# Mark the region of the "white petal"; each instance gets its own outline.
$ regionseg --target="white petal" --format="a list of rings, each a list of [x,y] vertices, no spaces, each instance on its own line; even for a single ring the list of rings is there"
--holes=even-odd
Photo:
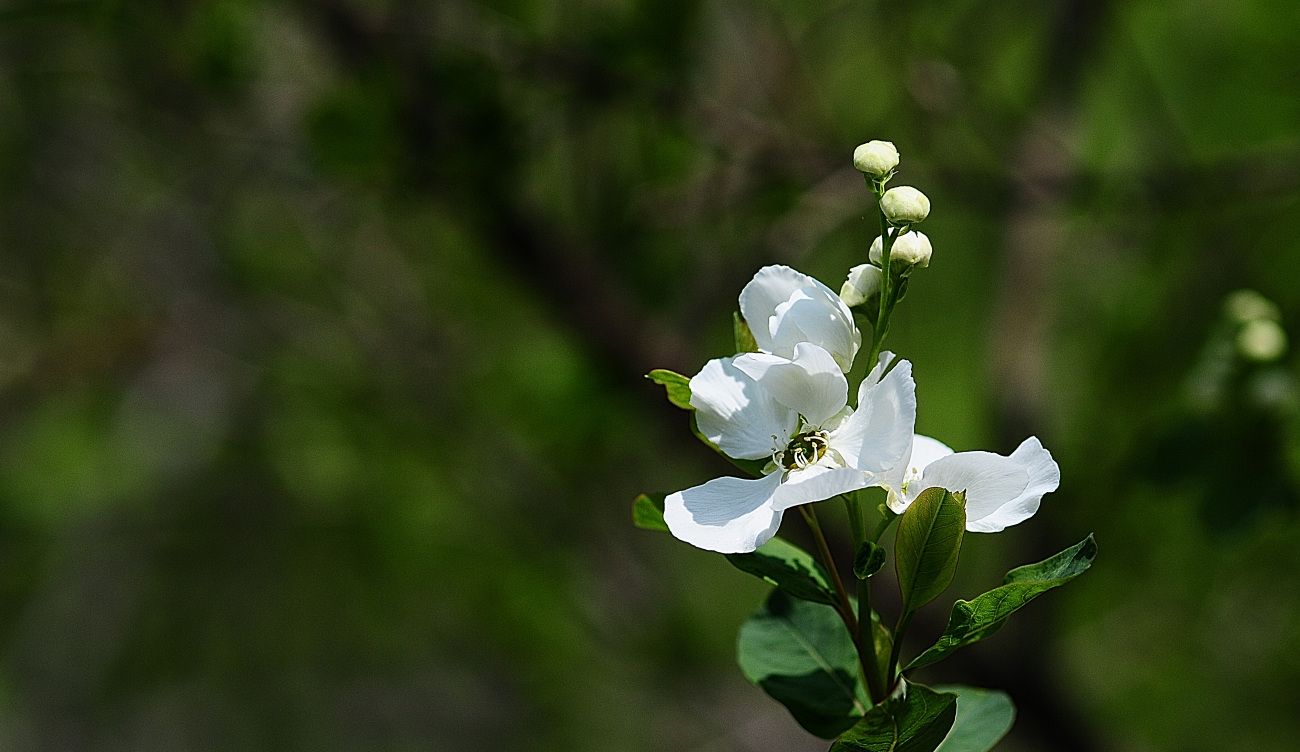
[[[772,352],[781,355],[793,350],[799,342],[808,342],[818,345],[831,354],[844,372],[849,371],[861,342],[861,336],[845,303],[822,283],[812,279],[814,284],[795,291],[788,300],[778,306],[769,321],[773,344]]]
[[[847,400],[847,382],[839,366],[829,354],[819,346],[808,343],[801,343],[795,347],[793,361],[765,353],[747,353],[735,357],[734,366],[752,378],[777,401],[800,414],[812,425],[819,426],[828,421],[845,407]]]
[[[794,292],[815,282],[812,278],[784,265],[762,267],[742,290],[738,298],[742,316],[749,325],[757,344],[763,352],[774,353],[769,320],[775,313],[777,307],[788,300]]]
[[[1010,457],[983,452],[965,452],[934,460],[924,471],[921,481],[908,484],[907,497],[912,500],[925,488],[938,486],[954,491],[967,490],[967,530],[974,532],[997,532],[1031,517],[1038,509],[1043,495],[1059,487],[1059,468],[1049,453],[1034,436],[1024,441]]]
[[[1043,495],[1057,489],[1060,481],[1060,468],[1036,437],[1029,437],[1010,456],[1010,461],[1017,463],[1026,473],[1028,477],[1026,488],[1014,498],[985,513],[979,508],[972,510],[968,500],[967,513],[967,529],[976,532],[997,532],[1027,519],[1038,511]]]
[[[882,351],[879,356],[877,362],[861,383],[859,389],[859,404],[861,404],[861,395],[863,391],[879,383],[885,370],[895,357],[891,351]]]
[[[690,382],[691,396],[690,403],[696,410],[697,426],[702,434],[729,456],[738,459],[759,459],[770,457],[774,451],[785,447],[798,425],[798,415],[777,401],[753,379],[734,366],[732,358],[710,360]]]
[[[800,342],[811,342],[827,350],[846,373],[849,369],[861,343],[861,335],[854,322],[850,309],[832,290],[814,278],[786,266],[769,266],[761,269],[742,291],[739,300],[742,315],[748,324],[761,351],[789,358],[794,357],[794,348]]]
[[[903,360],[883,380],[865,381],[860,391],[858,408],[829,438],[831,447],[837,451],[851,467],[890,478],[898,476],[894,486],[901,485],[902,475],[911,445],[916,415],[915,383],[912,377],[910,362]]]
[[[911,453],[911,457],[907,465],[909,471],[918,476],[931,464],[940,458],[954,454],[954,450],[941,442],[930,437],[918,434],[914,436]]]
[[[722,553],[742,553],[751,552],[772,538],[780,526],[782,512],[773,506],[773,495],[780,484],[781,476],[780,472],[758,479],[718,478],[696,487],[668,495],[665,500],[664,519],[674,536],[697,547]]]
[[[871,476],[853,468],[834,468],[821,465],[813,465],[801,470],[790,471],[775,493],[774,500],[774,508],[783,511],[797,505],[828,499],[840,494],[866,487],[870,484]]]

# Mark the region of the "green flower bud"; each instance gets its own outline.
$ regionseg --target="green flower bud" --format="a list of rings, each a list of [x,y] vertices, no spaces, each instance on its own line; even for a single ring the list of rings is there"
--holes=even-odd
[[[932,245],[926,236],[922,232],[910,231],[896,238],[891,249],[891,264],[901,264],[923,268],[928,266],[932,253]],[[883,244],[881,237],[877,237],[870,248],[869,255],[870,261],[875,264],[882,264]]]
[[[1277,321],[1281,319],[1280,311],[1275,304],[1256,291],[1247,289],[1232,292],[1225,300],[1224,307],[1229,317],[1240,324],[1245,324],[1251,321],[1262,319]]]
[[[880,293],[882,284],[882,274],[879,268],[870,264],[862,264],[852,268],[840,292],[840,298],[847,305],[851,307],[862,305]]]
[[[930,209],[930,201],[925,195],[915,188],[908,186],[899,186],[886,191],[880,201],[880,207],[886,217],[891,223],[900,225],[918,223],[922,221],[928,216]]]
[[[866,174],[879,178],[883,178],[892,172],[897,166],[899,162],[899,153],[892,142],[878,140],[859,145],[854,151],[853,160],[856,169]]]
[[[1244,358],[1258,362],[1271,362],[1281,357],[1287,349],[1287,337],[1285,332],[1277,322],[1264,318],[1253,320],[1243,326],[1236,339],[1237,349]]]

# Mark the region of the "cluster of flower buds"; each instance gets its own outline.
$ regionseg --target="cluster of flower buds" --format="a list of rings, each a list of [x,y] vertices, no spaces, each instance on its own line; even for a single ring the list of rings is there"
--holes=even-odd
[[[1238,353],[1247,360],[1262,363],[1269,363],[1277,360],[1285,354],[1288,344],[1287,335],[1280,323],[1280,311],[1275,304],[1254,290],[1239,290],[1230,295],[1225,302],[1225,311],[1230,319],[1238,326],[1235,342]]]
[[[928,267],[932,253],[931,241],[923,234],[911,228],[926,219],[930,210],[930,201],[921,191],[909,186],[900,186],[885,190],[885,186],[894,175],[899,163],[899,154],[893,143],[885,141],[871,141],[856,147],[853,159],[855,168],[862,172],[876,197],[887,228],[882,223],[882,229],[886,234],[876,238],[869,251],[869,263],[853,267],[841,289],[840,297],[849,306],[877,307],[883,286],[883,269],[885,265],[885,249],[889,246],[888,261],[891,277],[901,279],[909,275],[912,269]]]

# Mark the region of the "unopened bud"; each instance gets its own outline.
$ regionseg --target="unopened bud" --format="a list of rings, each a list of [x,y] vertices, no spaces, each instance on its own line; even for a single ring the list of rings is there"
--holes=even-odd
[[[862,305],[880,293],[882,276],[879,268],[871,264],[862,264],[852,268],[840,292],[840,298],[847,305],[851,307]]]
[[[1287,348],[1287,337],[1285,332],[1277,322],[1269,319],[1256,319],[1246,324],[1237,335],[1236,342],[1238,350],[1244,358],[1258,362],[1271,362],[1282,356]]]
[[[866,174],[879,178],[883,178],[894,170],[899,162],[899,154],[893,143],[875,140],[858,146],[854,151],[853,162],[856,169]]]
[[[1241,324],[1260,319],[1279,321],[1281,317],[1279,307],[1256,291],[1248,289],[1232,292],[1226,299],[1224,304],[1225,310],[1232,319]]]
[[[899,186],[886,191],[880,201],[880,206],[886,218],[893,224],[912,224],[921,222],[927,217],[930,210],[930,201],[925,195],[915,188],[908,186]]]
[[[924,268],[928,266],[932,253],[932,245],[926,236],[922,232],[910,231],[896,238],[891,249],[891,266],[895,263]],[[876,264],[882,264],[883,248],[882,237],[877,237],[869,250],[869,259]]]

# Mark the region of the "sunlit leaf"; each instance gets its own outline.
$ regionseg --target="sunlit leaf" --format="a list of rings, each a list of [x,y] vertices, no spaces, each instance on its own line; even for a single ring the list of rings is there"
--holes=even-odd
[[[1042,562],[1013,569],[1005,576],[1004,585],[983,594],[970,601],[958,600],[952,608],[946,629],[937,642],[910,663],[907,670],[926,666],[944,658],[957,649],[985,638],[997,631],[1014,612],[1042,593],[1066,583],[1078,576],[1089,568],[1096,554],[1095,540],[1091,534],[1086,539],[1066,550]]]
[[[694,410],[690,403],[691,395],[690,378],[666,369],[656,369],[647,374],[647,378],[665,387],[668,399],[675,406],[685,410]]]
[[[634,526],[643,529],[669,532],[669,528],[664,520],[664,495],[660,494],[653,495],[641,494],[634,500],[632,512]]]
[[[901,517],[897,533],[895,551],[896,566],[905,612],[913,611],[937,597],[951,582],[955,573],[965,526],[965,501],[963,495],[940,488],[931,488],[921,493]]]
[[[759,352],[759,347],[747,323],[742,317],[739,312],[733,312],[733,328],[735,347],[737,353],[753,352]]]

